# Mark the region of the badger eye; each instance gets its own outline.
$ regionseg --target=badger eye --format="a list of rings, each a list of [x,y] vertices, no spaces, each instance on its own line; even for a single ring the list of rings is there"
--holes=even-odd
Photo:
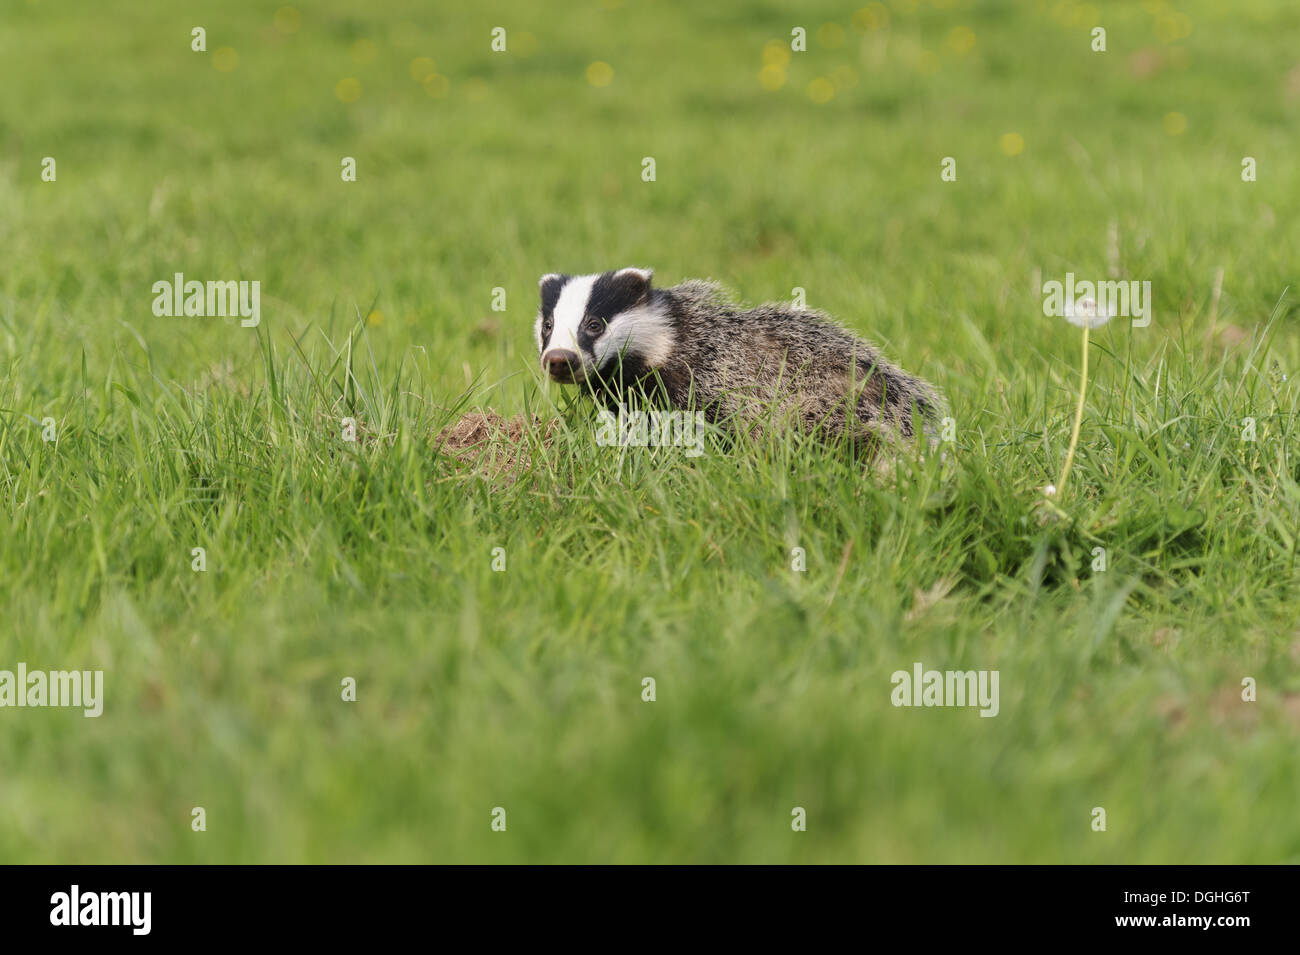
[[[551,330],[553,322],[551,318],[548,317],[543,319],[542,326],[542,330],[544,334],[548,334]]]
[[[589,316],[585,324],[587,332],[593,336],[597,336],[603,333],[606,327],[606,323],[604,319],[598,316]]]

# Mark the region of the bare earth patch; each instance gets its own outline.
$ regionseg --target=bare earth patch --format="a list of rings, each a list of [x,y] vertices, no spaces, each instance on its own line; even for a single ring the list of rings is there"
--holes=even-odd
[[[489,481],[512,483],[531,466],[531,441],[539,441],[544,446],[549,445],[559,422],[555,419],[544,422],[537,416],[518,415],[506,418],[491,409],[470,411],[440,432],[437,439],[440,447],[459,462]]]

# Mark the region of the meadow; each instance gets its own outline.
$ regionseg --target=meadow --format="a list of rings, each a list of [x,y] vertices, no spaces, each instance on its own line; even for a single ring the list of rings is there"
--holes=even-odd
[[[573,2],[178,3],[2,0],[0,21],[0,668],[103,670],[103,711],[0,707],[0,862],[1251,863],[1300,861],[1300,568],[1300,436],[1297,432],[1300,59],[1300,9],[1281,0],[1142,2]],[[532,330],[540,274],[650,266],[659,285],[708,276],[752,304],[802,294],[945,392],[952,426],[936,452],[906,453],[885,473],[790,436],[682,450],[600,446],[590,399],[540,379]],[[1041,283],[1070,274],[1151,282],[1151,324],[1117,318],[1092,333],[1082,428],[1070,481],[1048,506],[1070,439],[1081,373],[1080,329],[1044,312]],[[893,706],[891,673],[932,668],[999,672],[1000,711]],[[154,314],[152,286],[186,279],[260,282],[260,321]]]

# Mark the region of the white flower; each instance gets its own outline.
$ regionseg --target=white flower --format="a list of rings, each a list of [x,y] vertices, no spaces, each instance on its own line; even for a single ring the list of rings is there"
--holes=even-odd
[[[1071,323],[1081,327],[1098,328],[1105,324],[1117,314],[1113,304],[1109,302],[1104,310],[1100,308],[1096,299],[1084,295],[1072,303],[1066,302],[1064,306],[1064,317]]]

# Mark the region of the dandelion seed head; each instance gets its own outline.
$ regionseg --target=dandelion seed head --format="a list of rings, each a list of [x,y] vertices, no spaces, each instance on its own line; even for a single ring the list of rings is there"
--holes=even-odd
[[[1098,328],[1106,324],[1116,313],[1113,303],[1108,302],[1105,308],[1100,307],[1096,299],[1085,295],[1072,303],[1066,302],[1064,308],[1064,317],[1071,323],[1081,327]]]

